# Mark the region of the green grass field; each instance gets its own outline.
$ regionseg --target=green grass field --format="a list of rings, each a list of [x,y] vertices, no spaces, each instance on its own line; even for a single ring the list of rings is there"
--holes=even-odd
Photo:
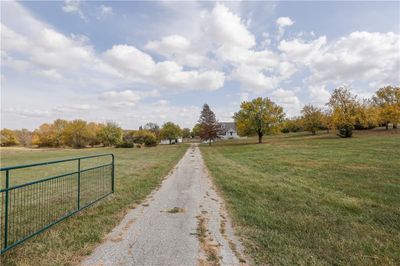
[[[251,144],[255,139],[218,142],[209,147],[205,145],[201,147],[204,158],[217,186],[226,200],[237,232],[244,240],[246,250],[256,264],[287,265],[400,265],[400,134],[394,132],[373,131],[373,132],[356,132],[353,138],[344,139],[331,135],[324,134],[313,136],[303,133],[266,137],[263,144]]]
[[[188,147],[187,145],[164,145],[151,148],[132,149],[99,148],[78,150],[74,149],[35,149],[31,150],[22,148],[1,148],[1,166],[6,166],[39,162],[105,153],[114,153],[115,157],[116,192],[112,195],[78,214],[54,226],[50,229],[18,246],[1,256],[1,265],[73,265],[78,264],[80,259],[91,252],[95,246],[101,241],[104,235],[117,225],[129,208],[133,208],[139,203],[155,188],[159,185],[162,179],[184,154]],[[69,162],[35,169],[15,171],[11,176],[11,184],[15,185],[45,177],[76,170],[76,162]],[[105,163],[105,159],[96,159],[81,163],[83,168],[89,167],[99,163]],[[4,177],[0,186],[4,188]]]

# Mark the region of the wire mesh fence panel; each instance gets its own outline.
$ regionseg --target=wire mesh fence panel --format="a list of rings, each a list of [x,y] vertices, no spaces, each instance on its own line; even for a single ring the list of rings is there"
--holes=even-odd
[[[92,203],[92,202],[110,192],[112,188],[112,183],[110,179],[112,169],[112,165],[108,165],[104,166],[98,167],[92,169],[86,170],[81,172],[80,180],[81,182],[81,186],[80,203],[86,205]]]
[[[80,169],[80,161],[98,156],[82,157],[68,160],[78,160],[78,167],[77,171],[35,181],[15,186],[9,186],[9,180],[6,180],[6,184],[5,189],[0,189],[0,251],[2,253],[29,238],[45,230],[51,226],[68,217],[80,210],[87,207],[97,201],[113,192],[114,186],[114,156],[108,154],[100,156],[111,156],[112,160],[111,163],[85,169]],[[7,171],[6,178],[8,179],[13,169],[17,169],[23,167],[33,167],[37,165],[50,164],[58,163],[57,161],[34,165],[10,167],[0,169],[2,171]]]

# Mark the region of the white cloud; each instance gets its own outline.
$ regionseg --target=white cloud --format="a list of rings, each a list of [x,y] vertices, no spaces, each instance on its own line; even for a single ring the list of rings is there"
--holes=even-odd
[[[294,23],[294,21],[289,17],[280,17],[276,20],[276,24],[278,25],[278,40],[282,38],[285,32],[285,28],[293,25]]]
[[[260,10],[252,10],[249,3],[227,3],[205,4],[201,2],[193,2],[182,5],[163,2],[163,6],[169,6],[168,11],[178,15],[161,21],[153,20],[145,27],[151,34],[151,40],[128,39],[130,43],[147,43],[144,47],[122,44],[117,44],[98,53],[87,36],[69,33],[65,34],[35,17],[18,2],[2,2],[1,49],[2,69],[7,69],[1,76],[2,85],[15,100],[6,102],[6,106],[30,106],[15,111],[15,115],[29,115],[27,110],[33,110],[30,117],[45,117],[39,122],[45,122],[57,115],[72,117],[82,113],[87,120],[118,120],[126,127],[151,120],[161,123],[170,120],[178,122],[188,126],[197,120],[200,107],[189,106],[173,106],[172,94],[178,103],[183,101],[176,92],[195,90],[211,91],[223,88],[226,78],[232,87],[226,88],[233,97],[228,99],[230,103],[260,95],[268,95],[285,109],[289,115],[296,115],[301,103],[297,95],[308,96],[310,103],[319,105],[325,103],[329,97],[328,87],[344,82],[352,85],[356,93],[363,96],[383,85],[400,83],[400,46],[398,33],[354,32],[336,40],[328,40],[326,36],[315,37],[313,33],[305,32],[293,33],[293,39],[283,38],[285,30],[296,22],[290,17],[277,18],[276,24],[280,34],[277,45],[272,32],[254,35],[266,30],[256,26]],[[62,6],[64,11],[86,18],[82,10],[86,4],[78,1],[66,1]],[[98,3],[91,15],[100,19],[113,14],[112,8]],[[230,120],[234,106],[216,108],[218,116]],[[30,95],[39,94],[35,101],[27,102],[16,97],[17,93]],[[20,75],[22,70],[24,81],[33,87],[25,89],[15,81],[15,76]],[[57,106],[48,106],[49,111],[43,111],[41,106],[54,101]],[[96,112],[90,112],[91,108],[87,103],[96,107]],[[295,90],[300,85],[307,91]],[[292,84],[298,80],[304,84]],[[153,97],[155,102],[147,104]],[[238,91],[236,82],[241,86]],[[236,9],[228,8],[236,5]]]
[[[9,67],[19,72],[26,71],[30,68],[31,68],[31,65],[29,61],[18,59],[16,59],[9,55],[4,51],[1,51],[1,63],[3,67]]]
[[[85,21],[87,21],[87,19],[82,10],[80,5],[81,1],[79,0],[65,0],[63,7],[62,5],[62,9],[64,12],[71,13],[77,13],[80,17],[82,19]]]
[[[391,76],[395,79],[389,81],[397,84],[400,80],[400,70],[399,66],[400,56],[400,35],[392,33],[353,32],[349,36],[343,37],[333,44],[320,60],[316,61],[312,67],[313,73],[311,80],[317,82],[329,80],[343,82],[352,82],[356,80],[382,80]],[[397,72],[397,78],[391,75]]]
[[[97,107],[93,105],[87,104],[76,104],[74,105],[70,105],[66,106],[64,105],[58,106],[54,108],[53,109],[54,112],[63,113],[63,114],[68,113],[70,114],[73,113],[89,112],[89,111],[97,109]]]
[[[159,85],[166,88],[171,88],[185,90],[216,90],[222,87],[224,83],[225,76],[223,72],[212,70],[201,71],[193,70],[184,72],[183,67],[172,61],[165,61],[157,63],[147,54],[132,46],[126,45],[116,45],[104,53],[105,59],[113,66],[129,77],[134,79],[138,79]]]
[[[256,44],[254,35],[250,32],[247,29],[240,17],[234,14],[226,7],[223,4],[217,3],[211,13],[211,17],[208,24],[205,29],[216,42],[225,46],[236,46],[248,49],[252,47]]]
[[[182,50],[183,50],[187,51],[190,47],[190,41],[188,40],[184,37],[179,35],[171,35],[166,37],[165,37],[160,41],[152,41],[148,42],[145,48],[147,49],[156,51],[160,53],[160,54],[164,54],[168,55],[178,53]]]
[[[285,112],[290,116],[294,116],[298,114],[299,114],[301,107],[301,103],[299,99],[293,91],[289,90],[285,90],[281,88],[276,90],[271,93],[271,99],[279,105],[283,107]]]
[[[222,65],[232,64],[233,69],[229,78],[240,82],[244,90],[248,91],[261,92],[270,90],[277,87],[276,86],[282,81],[288,78],[296,72],[295,65],[288,62],[281,63],[279,55],[268,49],[258,50],[254,48],[256,44],[255,37],[248,29],[244,21],[237,15],[232,12],[222,4],[217,3],[210,15],[204,21],[205,34],[209,37],[214,45],[212,49],[216,54]]]
[[[311,72],[311,76],[307,78],[308,84],[320,86],[329,83],[327,82],[341,83],[345,82],[350,83],[362,81],[373,84],[398,84],[400,81],[400,35],[393,33],[352,32],[347,36],[343,37],[336,41],[331,43],[327,43],[327,38],[323,36],[309,42],[300,39],[296,39],[289,41],[282,40],[278,47],[283,53],[283,56],[286,60],[291,61],[307,66]]]
[[[108,16],[113,15],[113,10],[111,6],[108,6],[102,5],[99,7],[101,15],[106,16]]]
[[[242,84],[244,90],[248,91],[259,92],[257,93],[268,91],[274,89],[278,85],[279,81],[278,77],[272,76],[267,76],[257,68],[245,65],[241,65],[232,72],[231,77],[232,78],[238,81]]]
[[[22,6],[17,2],[4,2],[2,6],[5,18],[2,27],[2,44],[4,39],[7,45],[2,45],[1,49],[3,67],[20,71],[24,71],[24,78],[28,83],[33,82],[43,83],[40,87],[52,86],[51,82],[57,82],[53,89],[63,94],[68,94],[68,90],[101,90],[110,89],[121,86],[124,86],[131,81],[124,79],[121,74],[102,60],[95,52],[93,48],[89,43],[89,39],[85,36],[71,34],[71,38],[57,31],[50,26],[36,19]],[[3,39],[6,33],[8,37]],[[58,82],[62,79],[63,83]],[[7,31],[3,31],[6,27]]]
[[[203,23],[203,28],[204,32],[209,38],[214,45],[214,46],[209,49],[213,49],[219,59],[230,62],[237,63],[247,60],[251,55],[253,51],[250,50],[256,43],[254,35],[248,30],[245,24],[238,15],[231,12],[225,5],[217,3],[210,14],[206,18]]]
[[[4,24],[0,24],[1,26],[0,31],[1,29],[1,47],[2,51],[14,51],[21,52],[25,51],[30,48],[30,44],[29,40],[25,37],[16,33],[5,25]]]
[[[80,9],[80,1],[76,0],[66,0],[63,6],[62,7],[63,11],[68,12],[78,12]]]
[[[280,62],[278,58],[277,61],[272,60],[270,66],[269,64],[259,65],[255,63],[247,63],[250,61],[246,61],[241,64],[232,71],[230,78],[239,81],[245,91],[255,92],[259,93],[272,90],[276,88],[282,82],[289,79],[292,75],[298,71],[297,67],[292,63],[284,61]],[[269,61],[265,61],[266,64]],[[258,59],[262,60],[261,58]]]
[[[31,67],[36,68],[35,72],[46,71],[49,69],[53,69],[63,76],[69,74],[90,74],[91,78],[97,75],[98,81],[104,81],[104,76],[115,76],[116,74],[99,59],[94,52],[92,47],[88,44],[88,38],[81,35],[74,35],[70,38],[57,31],[50,26],[36,19],[24,8],[18,2],[4,2],[2,6],[5,16],[4,21],[7,25],[2,24],[2,50],[8,57],[12,58],[15,52],[20,59],[29,63]]]
[[[184,37],[179,35],[171,35],[163,38],[159,41],[151,41],[146,44],[145,49],[156,52],[161,55],[165,56],[167,59],[172,60],[180,64],[195,67],[201,66],[205,61],[205,57],[196,51],[192,46],[190,41]]]
[[[277,25],[280,27],[285,27],[290,26],[294,24],[294,21],[289,17],[279,17],[276,21]]]
[[[278,48],[282,52],[285,59],[296,62],[306,65],[309,65],[314,62],[320,60],[324,52],[324,49],[327,42],[326,36],[322,36],[310,42],[306,42],[301,39],[294,39],[289,41],[283,40],[279,43]]]
[[[289,78],[295,73],[298,71],[297,67],[293,64],[289,62],[284,61],[280,63],[278,67],[280,76],[280,79],[285,80]]]
[[[131,84],[137,82],[144,84],[159,86],[174,90],[216,90],[223,86],[225,78],[225,73],[208,68],[212,66],[201,66],[201,70],[185,70],[179,63],[184,61],[190,62],[194,65],[199,65],[203,58],[193,50],[189,41],[178,35],[169,36],[148,46],[160,51],[160,53],[166,53],[170,50],[172,54],[171,59],[163,62],[157,62],[149,55],[133,46],[125,45],[115,45],[100,56],[95,52],[86,36],[71,34],[71,37],[67,37],[46,24],[36,19],[24,8],[17,2],[7,2],[4,7],[8,25],[2,25],[2,39],[3,33],[8,42],[2,49],[2,55],[10,53],[10,62],[12,53],[18,52],[20,57],[32,67],[32,73],[38,74],[55,79],[65,78],[66,82],[76,83],[78,82],[85,86],[99,86],[104,89],[108,86],[116,87],[120,84]],[[69,12],[75,12],[80,6],[78,2],[66,2],[65,9]],[[14,68],[23,68],[23,61],[13,62]],[[20,20],[27,22],[28,26],[23,25]],[[179,55],[175,56],[180,50],[184,50]],[[12,12],[17,16],[9,17]]]
[[[30,117],[37,118],[41,118],[45,117],[46,118],[50,116],[51,115],[50,111],[46,110],[34,109],[29,109],[25,108],[21,109],[12,107],[14,108],[6,108],[5,111],[6,113],[18,116],[24,118],[32,118]]]
[[[310,103],[319,106],[324,106],[328,101],[330,97],[330,93],[329,92],[324,85],[320,86],[310,86],[309,89]]]
[[[166,61],[157,64],[154,74],[154,80],[163,86],[170,87],[175,87],[184,90],[210,90],[208,91],[216,90],[222,87],[224,83],[225,77],[224,73],[219,71],[212,70],[204,71],[183,71],[182,67],[171,61]]]
[[[46,70],[42,70],[37,72],[37,74],[43,76],[47,78],[58,80],[64,79],[63,78],[63,77],[57,70],[53,69],[50,69]]]
[[[142,78],[150,76],[154,71],[156,63],[153,60],[149,55],[137,49],[136,47],[127,45],[114,45],[113,47],[105,52],[104,55],[105,60],[112,65],[112,66],[126,74],[127,74],[134,78],[137,77]]]
[[[108,104],[113,107],[132,107],[136,105],[139,101],[141,97],[138,92],[137,92],[130,90],[126,90],[122,91],[109,91],[103,92],[100,98],[102,100]]]
[[[48,67],[76,67],[85,64],[91,63],[94,57],[91,47],[83,45],[78,42],[73,40],[54,30],[49,28],[44,28],[40,31],[36,42],[36,46],[30,48],[33,49],[27,52],[31,53],[31,60],[36,63]]]

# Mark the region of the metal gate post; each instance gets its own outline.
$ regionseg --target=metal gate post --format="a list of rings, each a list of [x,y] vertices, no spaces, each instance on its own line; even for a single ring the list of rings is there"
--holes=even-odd
[[[77,204],[78,208],[76,209],[80,210],[80,198],[81,186],[80,188],[81,182],[80,178],[81,170],[81,159],[78,159],[78,183],[77,200]]]
[[[5,207],[5,215],[4,232],[4,248],[2,249],[6,249],[7,248],[8,240],[8,224],[9,200],[9,189],[8,191],[9,185],[9,170],[6,170],[6,182]]]
[[[115,183],[115,173],[114,160],[114,156],[115,155],[111,154],[112,158],[112,193],[114,193]]]

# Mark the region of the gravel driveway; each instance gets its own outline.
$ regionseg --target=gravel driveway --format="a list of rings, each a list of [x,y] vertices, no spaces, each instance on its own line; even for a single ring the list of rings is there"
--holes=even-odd
[[[150,195],[141,206],[129,211],[122,221],[95,250],[93,254],[82,262],[82,265],[212,265],[240,265],[245,263],[240,254],[242,249],[239,242],[234,236],[229,220],[226,215],[223,202],[216,192],[206,169],[199,149],[196,145],[192,145],[180,161],[163,181],[161,187]]]

